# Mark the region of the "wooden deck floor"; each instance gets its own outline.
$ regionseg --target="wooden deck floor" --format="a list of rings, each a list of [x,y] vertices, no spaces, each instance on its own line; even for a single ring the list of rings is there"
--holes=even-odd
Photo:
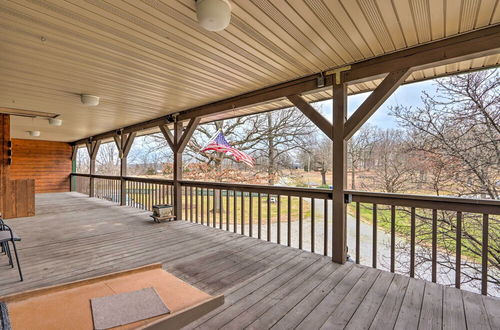
[[[17,271],[8,267],[6,256],[0,256],[0,295],[99,275],[157,262],[163,263],[164,268],[193,285],[210,293],[225,293],[225,304],[215,311],[192,324],[187,328],[216,329],[220,328],[279,329],[338,329],[342,328],[357,329],[375,328],[420,329],[442,328],[447,329],[500,329],[500,300],[489,298],[483,296],[349,263],[340,265],[331,262],[329,258],[287,247],[183,221],[153,225],[148,213],[132,208],[115,206],[102,200],[92,199],[76,193],[37,195],[37,217],[15,219],[7,221],[23,239],[19,246],[25,282],[18,282]]]

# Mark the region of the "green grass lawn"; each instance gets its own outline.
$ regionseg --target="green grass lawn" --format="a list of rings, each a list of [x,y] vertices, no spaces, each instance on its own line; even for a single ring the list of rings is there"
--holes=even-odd
[[[189,208],[192,207],[193,220],[201,221],[202,217],[205,222],[209,216],[211,223],[213,220],[214,200],[214,196],[201,195],[192,197],[192,205],[190,204],[191,198],[186,199],[183,193],[183,205],[188,205],[188,211],[186,216],[185,211],[185,207],[183,207],[183,218],[190,220],[191,212]],[[222,199],[222,215],[223,223],[225,223],[227,216],[227,211],[229,208],[229,217],[230,223],[234,223],[234,207],[235,197],[231,195],[228,200],[224,193]],[[143,193],[137,192],[128,194],[129,198],[133,199],[138,203],[146,205],[150,210],[154,201],[149,193]],[[294,222],[299,219],[299,197],[292,197],[291,204],[291,218]],[[267,196],[262,195],[260,200],[261,210],[261,218],[263,223],[267,222],[268,213],[267,209],[268,205],[267,200]],[[259,203],[257,195],[252,195],[252,214],[253,224],[258,222]],[[287,221],[288,215],[288,197],[281,195],[281,221]],[[248,223],[250,215],[250,199],[247,193],[244,199],[244,204],[243,209],[244,223]],[[277,201],[270,203],[270,217],[272,223],[278,221],[278,205]],[[242,210],[241,195],[236,195],[236,214],[237,224],[241,223]],[[309,219],[311,216],[311,207],[309,202],[303,200],[303,219]],[[217,223],[220,221],[220,207],[215,212]],[[198,198],[198,212],[196,218],[196,197]],[[164,200],[159,200],[160,203],[167,203],[166,197]],[[202,214],[202,206],[203,208],[203,217]]]

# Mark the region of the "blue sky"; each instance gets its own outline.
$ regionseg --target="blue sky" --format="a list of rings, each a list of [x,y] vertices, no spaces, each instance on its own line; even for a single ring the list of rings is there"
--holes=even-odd
[[[431,80],[419,82],[401,86],[390,96],[368,121],[369,124],[375,125],[381,128],[397,128],[397,123],[393,117],[389,115],[389,107],[392,106],[398,105],[417,107],[422,105],[421,99],[422,91],[426,91],[432,95],[436,88],[435,83]],[[372,93],[370,92],[349,96],[348,99],[348,114],[351,115],[365,99]],[[331,122],[332,118],[331,112],[332,106],[332,100],[321,102],[324,112],[324,114]]]

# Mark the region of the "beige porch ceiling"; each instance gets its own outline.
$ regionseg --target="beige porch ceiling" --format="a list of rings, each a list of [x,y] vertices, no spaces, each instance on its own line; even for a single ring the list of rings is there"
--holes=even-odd
[[[0,2],[0,107],[15,108],[60,114],[64,122],[63,127],[50,127],[46,120],[15,117],[12,121],[12,137],[28,138],[26,131],[36,129],[42,132],[40,139],[68,142],[230,97],[325,70],[500,23],[500,3],[494,0],[275,0],[230,0],[233,10],[231,24],[224,32],[214,33],[203,30],[196,22],[194,0],[137,1],[63,0],[38,1],[13,0]],[[413,73],[406,81],[416,81],[446,74],[499,65],[500,55],[496,54]],[[288,102],[277,100],[270,103],[237,110],[237,115],[287,106]],[[81,92],[101,96],[101,105],[91,108],[81,106],[79,99]],[[350,86],[350,94],[375,89],[378,80]],[[327,89],[305,96],[310,101],[327,98],[331,95]]]

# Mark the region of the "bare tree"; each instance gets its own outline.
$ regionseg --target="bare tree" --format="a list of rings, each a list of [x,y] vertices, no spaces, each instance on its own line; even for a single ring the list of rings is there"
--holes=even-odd
[[[348,141],[347,145],[347,149],[348,165],[351,170],[351,189],[356,190],[356,176],[358,172],[360,166],[366,167],[366,161],[371,157],[373,149],[375,145],[376,140],[379,135],[376,127],[367,123],[361,127],[355,135]]]
[[[98,153],[96,159],[96,172],[100,174],[113,175],[119,175],[120,171],[120,160],[118,155],[118,151],[114,142],[103,143],[99,148]]]
[[[500,81],[497,69],[438,79],[436,94],[423,93],[423,107],[415,108],[399,106],[391,108],[391,113],[396,117],[409,136],[406,146],[407,152],[413,154],[413,160],[426,174],[425,180],[437,194],[445,193],[463,196],[479,196],[499,200],[500,156]],[[484,222],[481,214],[464,214],[462,230],[462,283],[467,283],[474,287],[479,287],[481,276],[482,239]],[[456,261],[453,257],[456,240],[456,212],[439,212],[438,230],[440,255],[437,261],[441,269],[452,272],[456,269]],[[489,266],[488,281],[496,286],[500,285],[499,275],[500,271],[500,220],[495,216],[490,216],[488,236],[488,260]],[[423,209],[418,218],[416,236],[428,240],[431,234],[432,215]],[[424,247],[417,255],[419,263],[429,265],[431,258],[429,250],[425,248],[430,243],[423,241],[419,245]]]
[[[286,166],[289,161],[289,157],[291,153],[300,151],[307,143],[307,137],[311,135],[315,127],[300,111],[295,108],[290,108],[271,112],[255,116],[253,127],[257,135],[261,137],[260,143],[256,144],[254,148],[257,152],[257,154],[263,156],[267,161],[265,168],[269,178],[268,183],[273,186],[282,167]]]
[[[415,172],[415,163],[412,161],[413,155],[409,154],[407,144],[403,132],[392,129],[382,130],[377,133],[376,142],[373,147],[374,162],[373,181],[374,188],[385,192],[389,192],[393,193],[406,191],[411,186]]]
[[[322,185],[327,185],[326,175],[328,171],[331,171],[332,163],[332,141],[327,137],[322,135],[316,134],[311,134],[307,142],[307,144],[303,149],[301,153],[300,158],[303,164],[307,164],[307,171],[312,170],[320,173]]]
[[[424,93],[422,100],[425,106],[418,108],[410,108],[401,106],[393,107],[390,112],[399,119],[400,124],[412,135],[411,149],[439,159],[446,164],[448,171],[454,175],[454,189],[458,195],[482,196],[496,199],[500,198],[498,179],[500,174],[500,78],[497,70],[490,70],[449,77],[437,80],[437,96]]]

